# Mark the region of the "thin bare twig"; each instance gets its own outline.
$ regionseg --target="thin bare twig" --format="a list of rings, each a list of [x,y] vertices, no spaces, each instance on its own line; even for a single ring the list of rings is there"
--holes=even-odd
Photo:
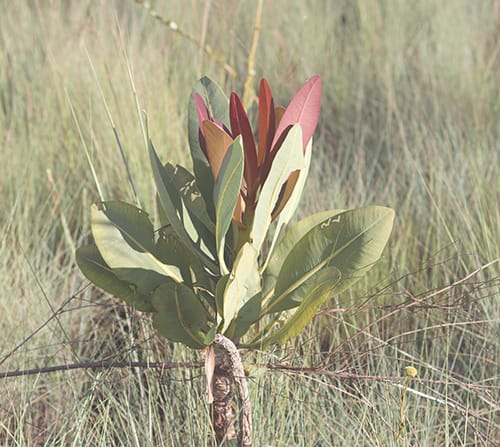
[[[36,375],[48,373],[84,369],[99,369],[122,368],[145,368],[165,370],[185,368],[200,368],[204,366],[204,362],[153,362],[137,361],[133,362],[105,361],[95,361],[91,362],[85,362],[44,367],[21,370],[10,371],[4,372],[0,372],[0,379],[24,376]]]

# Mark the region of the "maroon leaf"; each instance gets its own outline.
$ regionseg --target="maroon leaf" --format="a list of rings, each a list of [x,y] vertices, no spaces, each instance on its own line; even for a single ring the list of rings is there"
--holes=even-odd
[[[304,151],[313,134],[318,122],[321,102],[322,82],[320,76],[314,76],[307,81],[294,96],[281,119],[273,139],[272,148],[272,152],[278,148],[276,144],[280,139],[281,135],[287,128],[296,124],[300,124],[303,134],[303,145]]]
[[[232,93],[230,97],[230,120],[233,139],[240,135],[242,135],[244,154],[244,177],[246,182],[248,199],[254,201],[257,189],[256,179],[257,175],[257,156],[254,137],[245,109],[240,99],[237,94]]]
[[[260,84],[259,95],[258,122],[258,166],[262,166],[266,157],[266,155],[271,149],[271,145],[275,129],[275,123],[274,102],[269,85],[266,79],[262,79]]]

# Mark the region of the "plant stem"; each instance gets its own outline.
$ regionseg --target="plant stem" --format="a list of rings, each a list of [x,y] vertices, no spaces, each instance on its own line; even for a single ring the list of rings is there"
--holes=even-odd
[[[215,346],[221,350],[223,354],[221,363],[216,366],[215,371],[213,385],[213,393],[214,397],[213,408],[213,424],[216,434],[217,442],[220,443],[225,440],[238,438],[238,447],[248,447],[252,445],[252,416],[247,383],[240,354],[234,343],[229,339],[221,334],[217,334],[214,341]],[[232,404],[232,384],[236,385],[239,411],[239,432],[237,435],[233,424],[234,418],[236,413]]]

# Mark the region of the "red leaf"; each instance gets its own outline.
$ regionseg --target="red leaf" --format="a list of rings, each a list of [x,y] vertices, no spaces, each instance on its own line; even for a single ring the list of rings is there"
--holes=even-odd
[[[256,181],[257,173],[257,156],[254,137],[246,112],[242,103],[237,94],[232,93],[230,97],[230,118],[232,135],[235,139],[238,135],[242,135],[244,154],[244,176],[248,189],[247,193],[250,200],[253,201],[255,198],[257,187]]]
[[[303,134],[303,145],[304,151],[313,134],[318,122],[321,102],[322,82],[320,76],[314,76],[307,81],[292,98],[281,119],[273,139],[272,148],[273,151],[277,149],[276,144],[282,134],[288,127],[298,123],[301,126]]]
[[[270,152],[275,129],[275,122],[274,103],[271,91],[268,83],[266,79],[262,79],[260,84],[259,95],[258,122],[258,166],[262,166],[266,157],[266,153]]]

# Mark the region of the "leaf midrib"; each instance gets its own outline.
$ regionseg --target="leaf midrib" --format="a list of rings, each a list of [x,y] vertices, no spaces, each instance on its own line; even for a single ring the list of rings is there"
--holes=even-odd
[[[264,308],[265,312],[260,314],[259,318],[269,313],[272,313],[272,309],[276,307],[287,295],[298,288],[326,265],[339,253],[375,226],[381,221],[386,218],[389,213],[386,213],[357,235],[341,247],[339,247],[336,251],[331,253],[330,255],[301,277],[279,295],[268,308]],[[274,287],[270,292],[270,294],[274,293]],[[277,281],[279,278],[279,273],[278,275]]]
[[[145,251],[142,253],[145,254],[155,263],[158,264],[161,269],[171,278],[178,283],[184,282],[183,281],[182,277],[177,275],[175,272],[170,272],[169,265],[165,264],[159,260],[156,256],[139,241],[134,237],[125,229],[117,223],[113,222],[107,215],[103,210],[97,210],[105,215],[110,224],[117,229],[120,233],[124,234],[131,240],[140,248]],[[138,253],[135,249],[128,244],[124,238],[124,241],[130,249]],[[177,268],[177,266],[173,266]]]

